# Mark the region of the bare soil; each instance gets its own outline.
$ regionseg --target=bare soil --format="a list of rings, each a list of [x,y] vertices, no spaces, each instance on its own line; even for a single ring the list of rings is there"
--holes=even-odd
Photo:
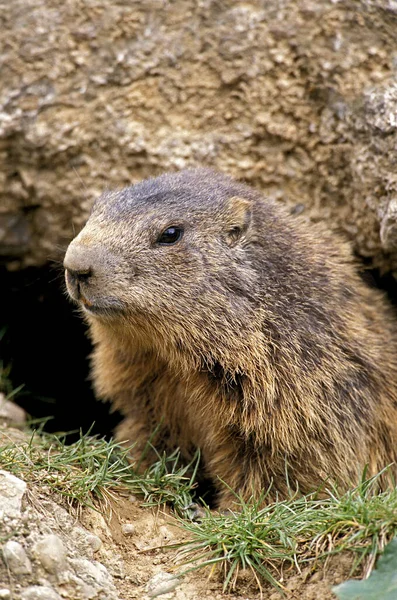
[[[107,559],[106,565],[115,577],[115,584],[123,600],[147,599],[147,582],[160,571],[176,574],[181,572],[187,567],[178,562],[178,550],[170,546],[187,539],[187,535],[178,525],[177,521],[169,512],[141,506],[138,499],[119,498],[112,508],[112,517],[107,520],[106,531],[102,516],[89,509],[84,510],[82,516],[83,525],[101,538],[104,543],[102,552]],[[300,573],[291,570],[281,573],[285,596],[267,584],[262,582],[262,592],[251,573],[245,570],[240,572],[234,589],[223,592],[222,570],[210,570],[208,567],[186,574],[173,592],[159,596],[165,600],[199,600],[203,599],[216,600],[279,600],[286,598],[304,600],[329,600],[337,597],[331,591],[331,587],[349,578],[352,565],[352,557],[346,555],[331,558],[325,564],[309,566]],[[122,531],[122,525],[127,523],[134,525],[134,534],[126,536]],[[112,568],[110,557],[116,557],[116,569]],[[123,561],[124,565],[121,573],[117,574],[117,568]]]

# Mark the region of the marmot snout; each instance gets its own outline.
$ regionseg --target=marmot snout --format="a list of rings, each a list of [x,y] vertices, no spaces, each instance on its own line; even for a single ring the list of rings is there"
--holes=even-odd
[[[287,494],[287,481],[307,493],[327,479],[345,486],[354,483],[366,464],[371,475],[397,459],[397,339],[394,318],[381,293],[366,286],[357,273],[348,245],[320,225],[308,225],[250,188],[210,170],[197,169],[164,175],[118,192],[104,194],[95,204],[86,226],[69,247],[65,258],[66,280],[70,296],[79,303],[88,322],[95,349],[92,360],[94,384],[98,397],[110,399],[125,418],[117,433],[119,440],[130,440],[138,453],[157,427],[155,445],[159,451],[180,448],[187,460],[200,447],[205,473],[212,478],[218,490],[218,505],[226,507],[234,495],[220,483],[220,479],[245,498],[271,487],[271,496]]]

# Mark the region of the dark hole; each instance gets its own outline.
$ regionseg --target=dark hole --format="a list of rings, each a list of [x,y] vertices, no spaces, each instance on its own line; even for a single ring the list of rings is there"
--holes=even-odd
[[[4,267],[0,268],[0,332],[2,333],[0,359],[4,365],[10,367],[9,378],[14,388],[22,384],[24,388],[16,395],[16,402],[25,409],[32,418],[38,419],[51,417],[44,428],[50,432],[88,431],[92,426],[92,433],[109,437],[120,418],[118,414],[109,414],[110,406],[95,399],[89,379],[89,356],[91,348],[83,321],[64,293],[63,270],[46,266],[41,268],[30,268],[17,272],[8,272]],[[69,442],[76,438],[76,434],[69,437]]]
[[[386,292],[388,298],[391,303],[394,307],[397,307],[397,281],[395,277],[390,273],[386,273],[382,274],[377,270],[367,270],[362,273],[362,276],[365,282],[372,287],[378,288]]]

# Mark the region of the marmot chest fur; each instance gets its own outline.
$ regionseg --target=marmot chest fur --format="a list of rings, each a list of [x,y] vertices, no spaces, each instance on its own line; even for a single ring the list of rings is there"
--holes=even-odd
[[[85,227],[69,246],[64,262],[69,295],[79,304],[89,324],[94,347],[92,363],[94,384],[98,397],[110,399],[124,416],[117,438],[135,443],[134,452],[139,452],[156,429],[155,445],[159,451],[179,448],[188,460],[197,447],[201,450],[203,468],[216,487],[219,507],[229,506],[234,496],[220,480],[245,498],[271,488],[270,497],[287,494],[287,484],[307,493],[326,479],[344,486],[357,482],[365,464],[372,475],[397,459],[397,336],[393,315],[379,291],[367,287],[358,275],[348,245],[320,225],[311,225],[287,213],[283,208],[252,189],[210,169],[195,169],[164,175],[114,193],[105,193],[96,203]]]

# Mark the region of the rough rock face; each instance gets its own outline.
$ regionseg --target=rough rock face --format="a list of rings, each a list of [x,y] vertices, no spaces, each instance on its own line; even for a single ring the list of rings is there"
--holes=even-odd
[[[104,566],[93,559],[93,554],[101,548],[101,540],[76,524],[71,516],[62,508],[48,499],[36,503],[37,508],[29,504],[22,507],[26,484],[21,480],[4,471],[0,471],[0,509],[7,540],[2,547],[3,560],[0,564],[0,581],[5,583],[8,579],[14,592],[20,593],[23,600],[58,600],[61,596],[69,598],[117,599],[118,595],[112,581],[112,577]]]
[[[0,162],[5,166],[0,177],[0,253],[12,268],[42,264],[55,258],[85,220],[93,199],[106,187],[118,187],[163,171],[198,164],[210,165],[244,179],[283,201],[314,218],[326,219],[349,235],[360,254],[374,258],[374,264],[393,269],[397,264],[396,181],[395,166],[397,83],[395,79],[397,7],[387,0],[278,0],[241,2],[216,0],[153,0],[141,3],[71,0],[63,4],[55,0],[16,0],[4,4],[1,14]]]
[[[80,525],[60,506],[48,498],[31,497],[29,504],[26,500],[26,483],[7,472],[0,470],[0,520],[1,524],[0,581],[0,598],[21,598],[21,600],[60,600],[64,598],[73,598],[73,600],[118,600],[119,596],[113,583],[112,576],[103,564],[94,559],[94,554],[100,550],[102,543],[100,538],[88,532]]]

